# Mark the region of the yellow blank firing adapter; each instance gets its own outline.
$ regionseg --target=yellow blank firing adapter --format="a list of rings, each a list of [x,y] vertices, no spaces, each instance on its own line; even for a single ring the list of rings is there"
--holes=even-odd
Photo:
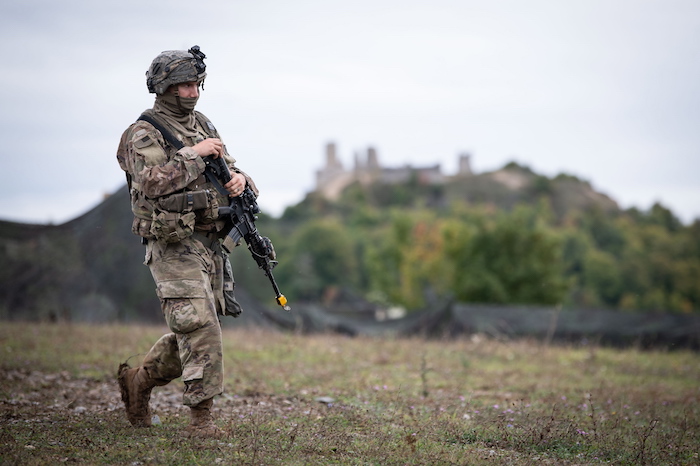
[[[287,306],[287,298],[283,295],[279,295],[276,299],[277,303],[286,311],[291,311],[291,307]]]

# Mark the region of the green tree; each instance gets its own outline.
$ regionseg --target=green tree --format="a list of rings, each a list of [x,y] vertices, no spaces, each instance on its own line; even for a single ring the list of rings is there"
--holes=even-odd
[[[590,250],[584,260],[584,268],[582,274],[583,287],[585,295],[583,305],[588,306],[601,306],[611,307],[617,304],[622,295],[622,280],[617,261],[611,254],[600,250]]]
[[[641,310],[700,311],[700,220],[685,227],[669,209],[657,203],[647,211],[632,209],[617,212],[607,204],[591,208],[591,202],[579,199],[582,180],[564,174],[551,179],[533,174],[528,168],[512,164],[505,168],[517,171],[531,182],[526,190],[517,192],[485,177],[463,178],[439,187],[422,185],[416,177],[403,184],[350,185],[336,202],[311,193],[300,205],[288,209],[280,222],[286,226],[278,252],[283,252],[278,278],[285,289],[294,289],[301,296],[318,296],[326,286],[351,285],[366,297],[380,296],[387,301],[414,309],[425,305],[426,290],[452,295],[463,301],[497,303],[547,304]],[[306,230],[319,227],[319,219],[334,217],[343,230],[340,235],[321,229],[340,243],[341,256],[312,251],[327,244]],[[342,264],[349,272],[338,277],[336,264]],[[570,185],[568,190],[560,186],[564,181]],[[329,271],[319,261],[329,262]]]
[[[450,266],[444,255],[444,238],[441,230],[443,221],[433,212],[427,210],[411,211],[402,210],[393,212],[389,223],[366,248],[365,265],[369,287],[373,295],[385,296],[390,302],[402,305],[408,309],[417,309],[425,306],[426,292],[430,290],[443,294],[449,292],[447,277]]]
[[[458,299],[472,302],[534,304],[556,304],[562,302],[568,290],[568,282],[563,276],[562,241],[552,230],[540,223],[536,209],[521,207],[510,213],[502,213],[492,220],[483,221],[476,225],[476,231],[461,230],[462,241],[458,241],[450,248],[451,254],[456,259],[454,281],[451,287]]]
[[[344,286],[353,287],[357,284],[358,270],[358,262],[354,252],[354,244],[347,229],[336,219],[332,218],[325,219],[321,218],[304,223],[295,234],[290,247],[287,251],[283,262],[278,268],[278,274],[280,281],[284,280],[285,285],[291,298],[299,300],[319,300],[327,288],[331,286]]]

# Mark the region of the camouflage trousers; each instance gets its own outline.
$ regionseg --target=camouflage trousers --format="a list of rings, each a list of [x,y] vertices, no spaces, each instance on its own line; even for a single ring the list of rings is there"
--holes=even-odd
[[[221,326],[218,317],[225,305],[223,295],[223,258],[217,251],[205,246],[201,241],[191,237],[175,243],[165,243],[157,241],[148,241],[145,264],[149,267],[156,285],[156,291],[161,302],[162,311],[171,333],[165,335],[158,340],[145,357],[143,363],[152,378],[168,381],[181,377],[185,384],[183,405],[194,406],[223,392],[223,355]]]

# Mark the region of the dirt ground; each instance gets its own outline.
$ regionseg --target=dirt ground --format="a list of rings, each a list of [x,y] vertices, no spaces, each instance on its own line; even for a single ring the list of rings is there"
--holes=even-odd
[[[42,419],[47,420],[56,415],[67,416],[81,416],[115,414],[126,424],[127,422],[116,379],[104,380],[72,377],[68,372],[46,373],[22,369],[0,370],[0,418],[3,425],[10,426],[14,423]],[[248,414],[254,409],[256,413],[286,413],[295,410],[307,410],[321,403],[316,400],[303,400],[262,394],[232,395],[225,394],[216,398],[213,413],[216,418],[230,418]],[[175,381],[168,385],[155,388],[152,393],[151,402],[152,413],[162,420],[189,416],[189,409],[182,404],[183,383]]]

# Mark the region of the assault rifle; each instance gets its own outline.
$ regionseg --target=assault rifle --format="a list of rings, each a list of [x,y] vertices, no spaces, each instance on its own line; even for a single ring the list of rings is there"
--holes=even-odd
[[[224,247],[230,250],[243,239],[246,243],[255,261],[269,279],[276,295],[276,302],[286,311],[291,311],[291,307],[287,305],[287,299],[280,291],[271,270],[278,264],[273,246],[269,238],[260,235],[255,225],[256,216],[260,211],[255,195],[247,185],[242,194],[237,197],[230,197],[230,206],[219,207],[219,217],[227,219],[232,226],[223,243]],[[222,187],[232,178],[223,158],[202,157],[206,164],[205,174],[219,192],[228,197],[228,192]]]

